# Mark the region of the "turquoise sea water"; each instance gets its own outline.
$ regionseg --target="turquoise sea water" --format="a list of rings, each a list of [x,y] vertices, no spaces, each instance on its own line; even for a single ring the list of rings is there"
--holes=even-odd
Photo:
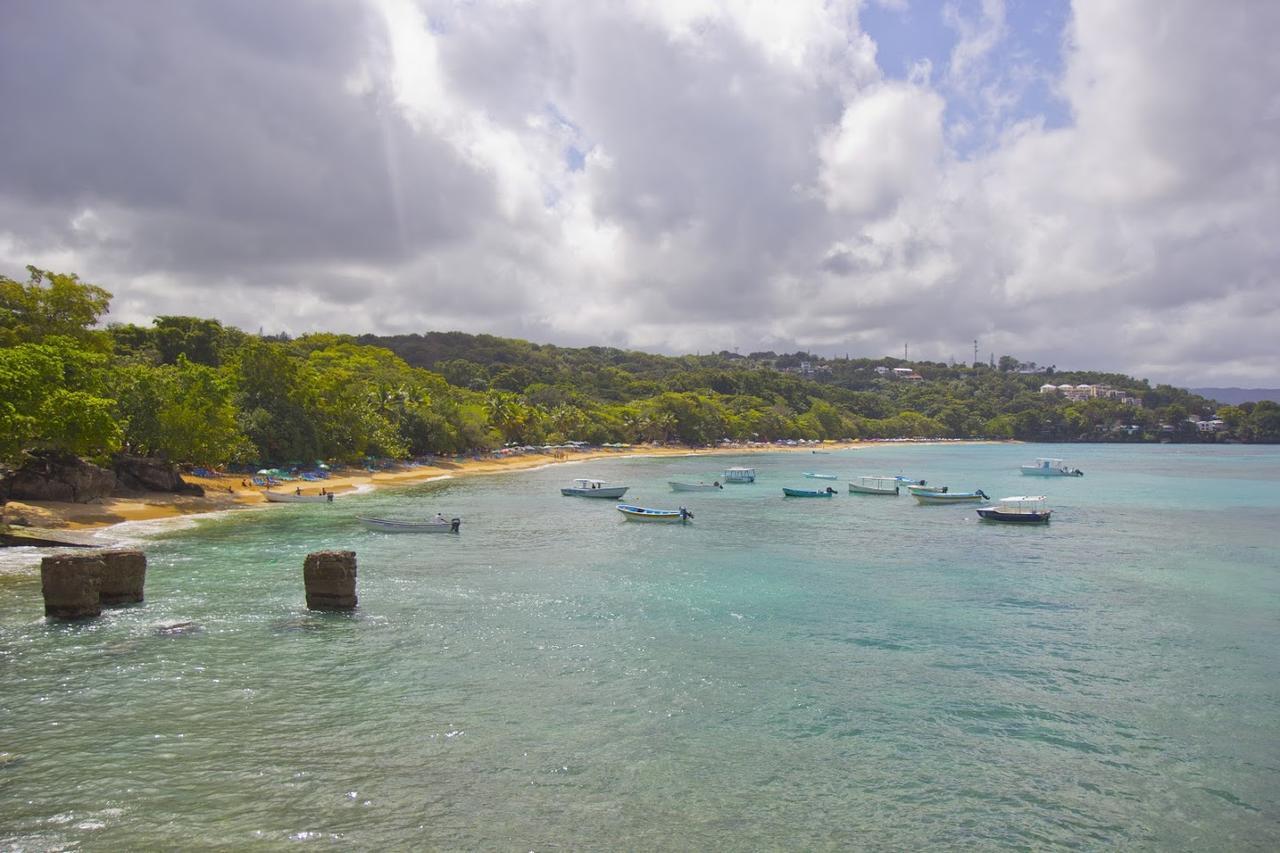
[[[0,552],[0,844],[17,849],[289,848],[300,842],[357,849],[880,849],[1025,848],[1273,850],[1280,846],[1280,447],[887,445],[833,453],[609,460],[382,490],[324,505],[274,506],[171,527],[123,528],[148,551],[147,603],[77,625],[44,622],[35,552]],[[1047,494],[1056,514],[1047,528],[980,523],[971,506],[918,506],[908,496],[783,499],[781,486],[813,487],[803,470],[852,475],[903,473],[992,495]],[[358,552],[360,609],[352,616],[312,614],[303,607],[303,556],[326,547]],[[558,487],[580,475],[631,484],[628,502],[695,511],[689,527],[625,523],[610,502],[559,497]],[[362,530],[354,514],[429,515],[462,516],[461,536],[385,535]],[[667,479],[711,479],[732,463],[756,466],[760,480],[712,494],[669,492]],[[1023,478],[1016,467],[1036,455],[1060,456],[1087,472],[1085,478]],[[157,627],[189,620],[197,630],[165,635]]]

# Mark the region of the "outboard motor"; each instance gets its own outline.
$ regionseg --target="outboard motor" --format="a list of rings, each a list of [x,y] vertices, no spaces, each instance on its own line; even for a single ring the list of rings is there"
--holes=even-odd
[[[683,506],[679,509],[681,517],[682,522],[693,519],[693,514]]]
[[[460,525],[461,519],[457,517],[451,518],[450,527],[450,532],[456,534],[459,532]]]
[[[981,490],[980,489],[976,491],[976,494],[985,500],[990,500],[989,496],[985,494],[986,493]]]

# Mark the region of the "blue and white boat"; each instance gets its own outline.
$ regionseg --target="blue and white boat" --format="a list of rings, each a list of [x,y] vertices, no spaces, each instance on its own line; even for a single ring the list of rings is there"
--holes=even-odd
[[[1033,464],[1020,466],[1022,474],[1034,476],[1083,476],[1083,471],[1065,464],[1064,460],[1056,458],[1037,458]]]
[[[837,493],[833,488],[828,487],[824,490],[799,489],[783,487],[784,497],[824,498],[833,497]]]
[[[723,478],[725,483],[754,483],[756,476],[755,468],[739,467],[733,467],[725,470]]]
[[[906,486],[914,486],[912,485],[923,486],[928,484],[925,479],[915,479],[900,475],[894,477],[898,484]]]
[[[991,500],[981,489],[968,492],[940,491],[935,491],[928,487],[912,487],[908,489],[920,505],[933,505],[952,504]]]
[[[630,505],[619,504],[615,507],[628,520],[652,522],[679,523],[683,524],[693,519],[693,514],[683,506],[676,510],[655,509]]]
[[[898,479],[894,477],[880,476],[861,476],[848,483],[848,492],[855,494],[884,495],[900,495],[900,488]]]
[[[838,479],[837,475],[833,474],[822,473],[804,472],[803,477],[809,478],[829,480],[834,480]]]
[[[624,496],[629,486],[612,486],[601,480],[581,478],[573,480],[574,486],[562,488],[561,493],[565,496],[575,496],[597,498],[617,499]]]
[[[1012,496],[999,499],[994,505],[980,508],[976,510],[981,519],[991,521],[1015,523],[1048,523],[1052,512],[1046,505],[1046,496]]]

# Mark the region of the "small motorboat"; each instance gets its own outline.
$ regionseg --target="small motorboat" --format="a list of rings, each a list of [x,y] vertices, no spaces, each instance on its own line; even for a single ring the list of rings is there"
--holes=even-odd
[[[681,492],[700,492],[721,490],[724,487],[717,481],[710,483],[700,482],[694,483],[671,481],[667,481],[672,491]]]
[[[753,483],[756,477],[755,468],[734,467],[725,470],[723,478],[724,482],[729,483]]]
[[[423,521],[411,520],[400,520],[358,516],[357,520],[371,530],[387,533],[459,533],[461,519],[456,517],[445,521],[442,517],[432,520]]]
[[[297,491],[291,493],[285,492],[276,492],[269,490],[265,490],[261,493],[268,502],[295,503],[332,503],[335,496],[330,491],[323,494],[307,495]]]
[[[848,492],[855,494],[884,495],[900,495],[900,487],[897,478],[878,476],[862,476],[848,483]]]
[[[834,480],[838,479],[837,475],[833,474],[820,473],[804,472],[803,476],[807,478],[811,478],[829,480]]]
[[[1001,522],[1024,523],[1047,523],[1053,511],[1046,506],[1046,496],[1012,496],[999,499],[994,505],[976,509],[977,514],[984,520]]]
[[[913,479],[902,475],[898,475],[893,478],[901,485],[910,486],[922,486],[927,485],[927,481],[923,479]]]
[[[824,498],[828,498],[836,495],[836,490],[830,487],[823,490],[798,489],[783,487],[784,497]]]
[[[1033,464],[1019,466],[1022,474],[1034,476],[1083,476],[1083,471],[1065,464],[1064,460],[1056,458],[1037,458]]]
[[[624,496],[629,486],[610,486],[606,481],[583,478],[573,480],[574,486],[560,489],[563,496],[576,496],[596,498],[618,499]]]
[[[618,504],[615,508],[628,520],[652,522],[679,523],[683,524],[693,519],[693,514],[683,506],[676,510],[671,510],[648,508],[631,505]]]
[[[920,505],[935,505],[971,502],[991,499],[981,490],[975,490],[971,492],[932,491],[924,490],[917,491],[919,487],[913,487],[909,490]]]

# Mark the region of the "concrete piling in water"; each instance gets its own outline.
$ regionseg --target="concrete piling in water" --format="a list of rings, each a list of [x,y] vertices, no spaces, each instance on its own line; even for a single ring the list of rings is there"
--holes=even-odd
[[[112,606],[141,602],[144,598],[144,588],[146,568],[146,556],[141,550],[132,549],[109,550],[102,553],[103,568],[100,590],[100,601],[103,606]]]
[[[354,610],[357,605],[356,587],[357,565],[355,551],[322,551],[308,554],[304,563],[304,578],[307,608],[314,610]]]
[[[61,554],[44,557],[41,564],[41,578],[46,617],[64,620],[75,620],[95,617],[101,614],[100,588],[103,571],[103,561],[100,553],[81,553],[77,554]]]

